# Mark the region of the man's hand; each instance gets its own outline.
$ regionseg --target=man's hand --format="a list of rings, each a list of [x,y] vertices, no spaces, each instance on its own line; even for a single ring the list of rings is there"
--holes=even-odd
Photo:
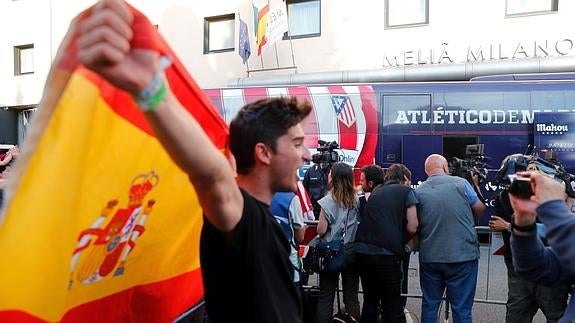
[[[77,46],[79,62],[101,76],[113,85],[134,95],[139,94],[151,80],[158,67],[159,54],[149,50],[135,49],[130,46],[133,35],[132,28],[133,14],[123,0],[100,0],[92,9],[90,15],[85,19],[78,21],[77,28],[78,37]]]
[[[478,188],[479,188],[480,184],[480,175],[479,177],[478,173],[474,172],[471,177],[472,179],[473,185]]]
[[[489,222],[489,226],[492,231],[497,231],[499,232],[507,230],[510,223],[498,216],[491,216],[491,218]]]
[[[521,198],[509,193],[509,199],[512,207],[514,211],[514,223],[521,226],[527,226],[535,223],[536,218],[536,214],[535,210],[539,205],[539,203],[535,202],[532,195],[531,199],[527,199]]]

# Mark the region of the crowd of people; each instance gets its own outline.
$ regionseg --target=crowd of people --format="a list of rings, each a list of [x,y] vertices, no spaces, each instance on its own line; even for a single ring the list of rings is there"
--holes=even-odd
[[[334,295],[341,275],[345,308],[350,315],[363,322],[377,322],[381,312],[385,322],[402,322],[405,300],[401,298],[406,278],[406,242],[416,232],[419,238],[420,283],[423,293],[421,322],[436,322],[443,296],[450,301],[454,322],[472,322],[472,309],[478,272],[479,244],[473,220],[484,212],[485,206],[477,194],[477,187],[462,178],[449,175],[447,160],[439,154],[429,155],[423,166],[429,178],[415,190],[410,187],[411,173],[404,164],[392,165],[385,173],[374,164],[362,169],[361,185],[363,193],[371,193],[364,203],[355,188],[351,167],[344,163],[333,163],[327,175],[327,192],[317,203],[319,240],[343,239],[350,254],[345,269],[337,273],[319,273],[320,295],[315,315],[305,315],[304,296],[301,290],[302,274],[301,264],[294,252],[304,227],[292,194],[278,196],[278,192],[297,192],[296,171],[312,158],[304,143],[304,133],[301,122],[311,112],[311,104],[287,97],[264,99],[245,105],[230,123],[229,138],[230,156],[225,156],[214,146],[197,121],[185,111],[166,84],[157,53],[150,50],[130,48],[132,14],[124,2],[115,0],[101,0],[78,26],[77,52],[80,63],[134,97],[166,150],[177,164],[188,174],[203,209],[205,219],[201,234],[200,257],[207,313],[211,322],[329,322],[332,318]],[[508,195],[514,216],[510,221],[511,247],[514,270],[525,279],[544,285],[571,282],[575,269],[575,249],[571,248],[575,221],[565,203],[565,191],[559,183],[535,172],[521,174],[529,178],[536,194],[529,199]],[[546,246],[536,234],[536,216],[546,227]],[[575,317],[575,306],[568,306],[559,322],[571,322]],[[358,300],[360,278],[365,295],[362,309]],[[288,224],[283,231],[278,222]]]
[[[479,242],[474,223],[486,210],[476,177],[472,182],[449,174],[448,162],[442,155],[432,154],[425,160],[424,167],[429,178],[415,189],[411,189],[411,171],[403,164],[393,164],[385,171],[375,164],[362,167],[358,192],[350,194],[351,167],[341,163],[334,163],[327,175],[328,193],[317,202],[321,207],[318,228],[319,238],[328,241],[340,238],[347,231],[356,233],[346,237],[346,244],[353,245],[354,255],[350,257],[348,266],[340,273],[319,273],[320,301],[314,322],[331,322],[335,288],[341,273],[345,308],[354,317],[363,322],[404,322],[405,297],[400,296],[407,293],[407,272],[411,249],[406,247],[407,240],[416,233],[418,237],[420,284],[422,292],[421,322],[438,322],[440,303],[445,297],[450,303],[454,322],[471,322],[477,280],[479,253]],[[541,310],[548,322],[569,322],[575,311],[568,303],[573,292],[573,259],[565,241],[572,241],[574,199],[566,195],[564,185],[538,172],[526,172],[519,175],[530,177],[534,187],[542,187],[530,198],[514,196],[506,189],[502,190],[495,201],[495,213],[489,223],[492,231],[502,231],[506,247],[505,260],[508,271],[508,294],[505,322],[531,322],[537,311]],[[363,305],[360,315],[357,304],[358,274],[363,288]],[[354,223],[349,223],[351,209]],[[513,252],[518,252],[521,256],[513,257]],[[363,195],[368,197],[362,206]],[[542,191],[552,187],[553,192]]]

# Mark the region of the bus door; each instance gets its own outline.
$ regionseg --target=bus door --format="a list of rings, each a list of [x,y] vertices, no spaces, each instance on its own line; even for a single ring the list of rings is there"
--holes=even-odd
[[[442,135],[402,135],[401,154],[401,159],[403,164],[409,168],[412,173],[412,183],[417,184],[424,181],[428,177],[425,173],[424,166],[425,159],[431,154],[443,154],[443,139]]]

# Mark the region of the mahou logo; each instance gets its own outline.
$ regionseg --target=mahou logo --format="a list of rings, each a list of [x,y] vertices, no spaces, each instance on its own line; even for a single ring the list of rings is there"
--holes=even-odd
[[[536,131],[545,134],[562,134],[569,131],[568,126],[569,125],[557,125],[553,123],[549,124],[543,123],[538,123],[540,124],[536,124]]]

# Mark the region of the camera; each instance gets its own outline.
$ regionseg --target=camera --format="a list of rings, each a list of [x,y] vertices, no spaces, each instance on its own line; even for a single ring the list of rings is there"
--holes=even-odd
[[[312,162],[318,164],[322,163],[323,164],[332,164],[339,161],[339,155],[337,151],[335,151],[340,145],[335,141],[327,142],[322,140],[318,140],[318,144],[317,153],[312,155]]]
[[[492,159],[484,154],[484,145],[480,144],[466,145],[465,156],[463,159],[456,157],[451,157],[448,163],[449,170],[451,175],[461,177],[469,181],[473,186],[473,176],[478,175],[480,185],[487,179],[487,166],[486,162]]]
[[[528,198],[534,194],[531,186],[530,179],[526,177],[522,177],[512,174],[508,175],[509,185],[508,191],[512,194],[522,198]]]
[[[529,155],[523,154],[513,154],[506,157],[503,161],[501,167],[498,172],[493,181],[494,185],[502,185],[511,193],[518,196],[527,197],[532,196],[531,185],[527,179],[514,175],[519,171],[533,171],[537,170],[546,174],[556,180],[565,184],[565,189],[568,196],[575,198],[575,192],[572,184],[575,180],[575,176],[567,172],[559,161],[557,160],[554,152],[547,151],[544,158],[533,152]]]

